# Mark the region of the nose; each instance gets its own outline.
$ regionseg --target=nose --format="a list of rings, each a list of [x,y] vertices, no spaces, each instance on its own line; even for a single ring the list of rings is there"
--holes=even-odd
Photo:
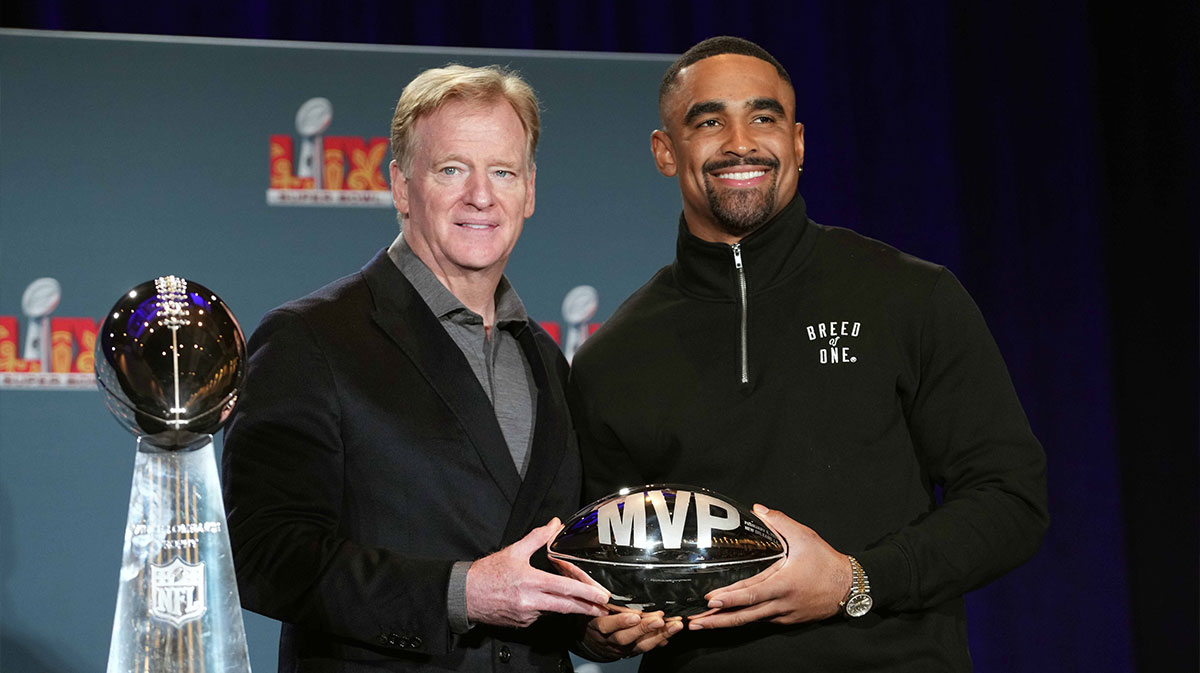
[[[757,145],[754,139],[753,135],[747,127],[736,124],[729,127],[729,131],[723,149],[724,153],[740,157],[743,157],[757,152]]]
[[[491,182],[490,177],[485,171],[475,171],[468,177],[464,201],[469,205],[481,210],[490,207],[494,202],[494,187]]]

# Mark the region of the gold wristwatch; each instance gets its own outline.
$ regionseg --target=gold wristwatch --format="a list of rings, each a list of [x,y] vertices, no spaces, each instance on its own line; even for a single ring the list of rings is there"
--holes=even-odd
[[[873,600],[870,594],[870,588],[867,576],[861,565],[853,556],[848,556],[852,571],[852,585],[848,594],[839,604],[840,609],[846,617],[855,618],[863,616],[869,612],[873,605]]]

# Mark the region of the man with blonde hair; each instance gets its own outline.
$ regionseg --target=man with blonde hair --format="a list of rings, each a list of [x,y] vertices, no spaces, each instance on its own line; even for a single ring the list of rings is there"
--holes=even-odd
[[[574,639],[557,613],[601,616],[607,592],[545,571],[539,552],[578,504],[581,466],[563,391],[568,366],[554,342],[528,315],[502,272],[526,220],[534,211],[538,105],[532,89],[512,71],[454,65],[423,72],[405,88],[393,116],[391,182],[402,233],[360,271],[268,313],[250,340],[246,390],[226,433],[223,468],[230,527],[242,599],[247,608],[281,620],[280,671],[481,670],[569,671],[565,645]]]

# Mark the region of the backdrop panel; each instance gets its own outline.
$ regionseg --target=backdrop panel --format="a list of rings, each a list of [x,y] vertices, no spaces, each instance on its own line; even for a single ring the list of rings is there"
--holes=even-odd
[[[351,155],[388,135],[391,113],[402,87],[420,70],[454,61],[474,65],[500,63],[517,68],[536,86],[545,111],[537,180],[537,207],[510,263],[509,274],[535,320],[562,324],[563,295],[578,284],[597,287],[602,317],[672,256],[679,197],[674,183],[658,175],[649,157],[649,133],[656,125],[655,95],[667,57],[536,52],[334,47],[326,45],[111,38],[0,32],[0,316],[7,316],[8,370],[23,368],[26,335],[35,322],[22,311],[24,290],[38,277],[57,278],[62,298],[50,317],[70,339],[56,350],[85,388],[68,390],[71,379],[10,375],[0,395],[0,573],[3,671],[100,671],[106,661],[135,444],[109,415],[90,380],[86,329],[73,329],[64,318],[79,317],[92,326],[123,292],[144,280],[171,273],[202,282],[224,298],[249,334],[268,309],[358,269],[393,238],[398,228],[389,196],[351,194],[350,201],[382,201],[382,206],[268,205],[267,189],[297,175],[272,173],[272,138],[299,154],[296,111],[308,98],[325,97],[334,111],[322,145],[345,148],[344,173],[363,167]],[[275,670],[276,623],[247,614],[254,667],[261,671]],[[379,187],[386,189],[386,156],[371,156]],[[292,199],[319,198],[309,190],[293,190]]]

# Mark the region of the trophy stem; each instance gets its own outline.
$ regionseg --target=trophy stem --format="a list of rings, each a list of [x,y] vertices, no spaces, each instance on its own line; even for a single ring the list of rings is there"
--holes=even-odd
[[[145,437],[139,437],[130,500],[107,673],[247,673],[251,672],[211,434],[183,448],[168,449],[157,446]]]

